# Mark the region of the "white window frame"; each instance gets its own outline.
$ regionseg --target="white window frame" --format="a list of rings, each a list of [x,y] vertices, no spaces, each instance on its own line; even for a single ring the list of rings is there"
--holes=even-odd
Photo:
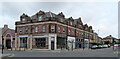
[[[70,36],[70,32],[71,32],[69,28],[69,34]]]
[[[22,28],[20,26],[19,31],[20,35],[22,32]]]

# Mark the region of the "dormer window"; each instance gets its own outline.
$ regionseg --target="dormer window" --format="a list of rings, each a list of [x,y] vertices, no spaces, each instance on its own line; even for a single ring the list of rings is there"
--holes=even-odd
[[[70,25],[72,25],[72,21],[71,20]]]
[[[25,19],[23,17],[22,19],[22,23],[25,23]]]
[[[63,18],[61,18],[61,22],[63,22]]]
[[[42,16],[39,16],[39,21],[42,21]]]

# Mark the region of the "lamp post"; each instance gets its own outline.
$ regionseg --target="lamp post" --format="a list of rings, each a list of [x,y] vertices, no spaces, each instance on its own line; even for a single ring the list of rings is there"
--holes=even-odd
[[[3,55],[3,50],[4,46],[3,43],[4,39],[2,35],[2,53]]]
[[[113,39],[113,51],[114,49],[114,37]]]

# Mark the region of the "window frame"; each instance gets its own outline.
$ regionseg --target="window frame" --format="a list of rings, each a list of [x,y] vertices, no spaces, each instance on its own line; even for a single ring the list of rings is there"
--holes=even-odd
[[[46,32],[46,26],[44,24],[43,28],[43,32]]]

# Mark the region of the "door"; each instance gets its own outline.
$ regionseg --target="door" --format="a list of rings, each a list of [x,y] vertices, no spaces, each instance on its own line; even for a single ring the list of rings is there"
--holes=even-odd
[[[6,40],[6,45],[7,49],[10,49],[11,47],[11,40]]]
[[[51,50],[54,50],[54,41],[51,41]]]

